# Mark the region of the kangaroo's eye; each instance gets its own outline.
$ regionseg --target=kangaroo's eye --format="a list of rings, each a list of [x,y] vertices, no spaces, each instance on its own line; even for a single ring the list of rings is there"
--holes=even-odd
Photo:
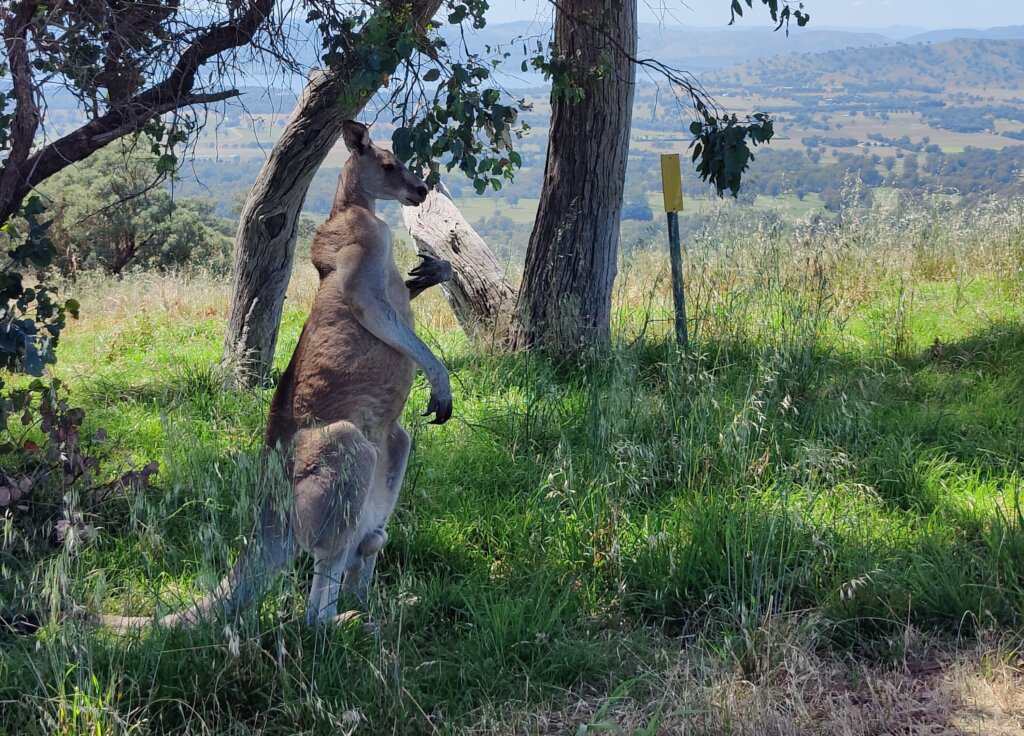
[[[396,167],[394,163],[384,163],[382,168],[386,171],[393,171],[397,168]]]

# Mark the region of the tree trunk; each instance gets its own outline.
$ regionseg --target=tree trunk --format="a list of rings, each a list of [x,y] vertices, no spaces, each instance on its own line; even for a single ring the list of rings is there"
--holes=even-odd
[[[373,93],[372,89],[364,95],[347,94],[350,80],[366,61],[350,52],[341,64],[329,71],[313,75],[303,92],[291,117],[251,190],[242,211],[235,241],[232,295],[222,360],[241,387],[266,382],[274,355],[285,294],[292,269],[299,215],[311,180],[340,135],[342,123],[357,116]],[[440,6],[442,0],[416,0],[413,4],[413,16],[419,27],[423,27]],[[405,0],[396,0],[392,5],[404,4]]]
[[[606,343],[610,337],[610,301],[616,269],[620,214],[627,158],[634,88],[637,32],[637,0],[567,0],[557,5],[555,24],[555,53],[572,63],[577,74],[586,76],[593,67],[609,66],[602,79],[594,75],[582,77],[583,99],[573,102],[553,92],[549,144],[539,209],[528,246],[524,275],[518,301],[514,343],[518,347],[572,351],[589,344]]]
[[[414,240],[417,253],[447,260],[452,264],[453,279],[440,286],[463,329],[472,340],[493,347],[507,346],[510,325],[516,294],[491,250],[463,216],[442,185],[438,184],[419,207],[403,207],[404,223]]]
[[[224,351],[224,364],[231,368],[233,377],[243,386],[266,381],[273,358],[286,289],[291,275],[299,216],[311,180],[340,135],[342,122],[357,115],[361,109],[343,109],[337,100],[346,81],[333,74],[315,73],[305,88],[286,127],[257,178],[244,204],[235,241],[232,293]]]

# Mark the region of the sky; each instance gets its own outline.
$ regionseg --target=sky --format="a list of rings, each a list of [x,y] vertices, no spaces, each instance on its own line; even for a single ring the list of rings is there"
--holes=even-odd
[[[1024,0],[886,0],[804,0],[804,9],[811,14],[811,26],[837,28],[883,28],[891,26],[913,26],[928,29],[957,28],[986,28],[1011,25],[1024,25]],[[663,22],[667,24],[702,27],[725,26],[729,20],[729,0],[639,0],[641,22]],[[548,0],[490,0],[489,22],[497,23],[542,17],[550,12]],[[754,0],[754,10],[747,10],[742,25],[764,24],[768,18],[766,10],[759,0]]]

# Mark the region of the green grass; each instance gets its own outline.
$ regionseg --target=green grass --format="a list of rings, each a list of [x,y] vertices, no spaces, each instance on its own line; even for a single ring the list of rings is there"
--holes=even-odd
[[[457,416],[440,429],[422,424],[428,386],[418,379],[405,419],[415,439],[412,460],[379,570],[373,609],[382,626],[378,640],[352,629],[309,629],[300,622],[311,570],[304,560],[252,610],[192,632],[147,631],[121,638],[74,622],[50,623],[35,637],[0,635],[0,733],[380,733],[543,732],[526,714],[556,710],[581,698],[605,704],[563,724],[567,733],[611,717],[619,702],[667,702],[679,649],[692,648],[744,679],[768,678],[792,646],[807,654],[887,664],[904,660],[910,629],[931,640],[1024,630],[1024,540],[1020,499],[1024,445],[1024,312],[1020,215],[976,214],[957,220],[933,212],[875,213],[850,219],[841,231],[788,237],[763,224],[724,225],[688,250],[693,350],[684,356],[667,339],[665,265],[654,250],[622,264],[614,346],[610,351],[559,363],[539,356],[481,353],[454,332],[423,332],[452,369]],[[162,462],[153,488],[105,501],[85,519],[97,533],[76,544],[19,552],[28,517],[7,517],[1,591],[15,607],[44,603],[142,615],[179,607],[214,584],[252,530],[261,433],[270,392],[223,392],[211,367],[219,355],[222,322],[197,303],[192,317],[144,300],[128,315],[98,316],[66,335],[60,369],[87,414],[87,428],[107,427],[120,455]],[[281,368],[297,339],[303,311],[289,300],[278,353]],[[644,727],[690,716],[678,709],[645,715]],[[420,310],[431,324],[436,300]]]

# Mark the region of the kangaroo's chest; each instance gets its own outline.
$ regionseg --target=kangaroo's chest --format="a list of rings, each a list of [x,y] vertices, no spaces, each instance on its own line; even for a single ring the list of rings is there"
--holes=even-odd
[[[408,398],[415,372],[415,363],[363,327],[338,291],[338,287],[329,276],[322,284],[296,350],[294,384],[293,412],[298,426],[328,423],[345,420],[353,422],[368,434],[377,434],[398,420]],[[398,267],[392,263],[386,278],[386,298],[397,317],[412,328],[413,317],[407,288]]]

